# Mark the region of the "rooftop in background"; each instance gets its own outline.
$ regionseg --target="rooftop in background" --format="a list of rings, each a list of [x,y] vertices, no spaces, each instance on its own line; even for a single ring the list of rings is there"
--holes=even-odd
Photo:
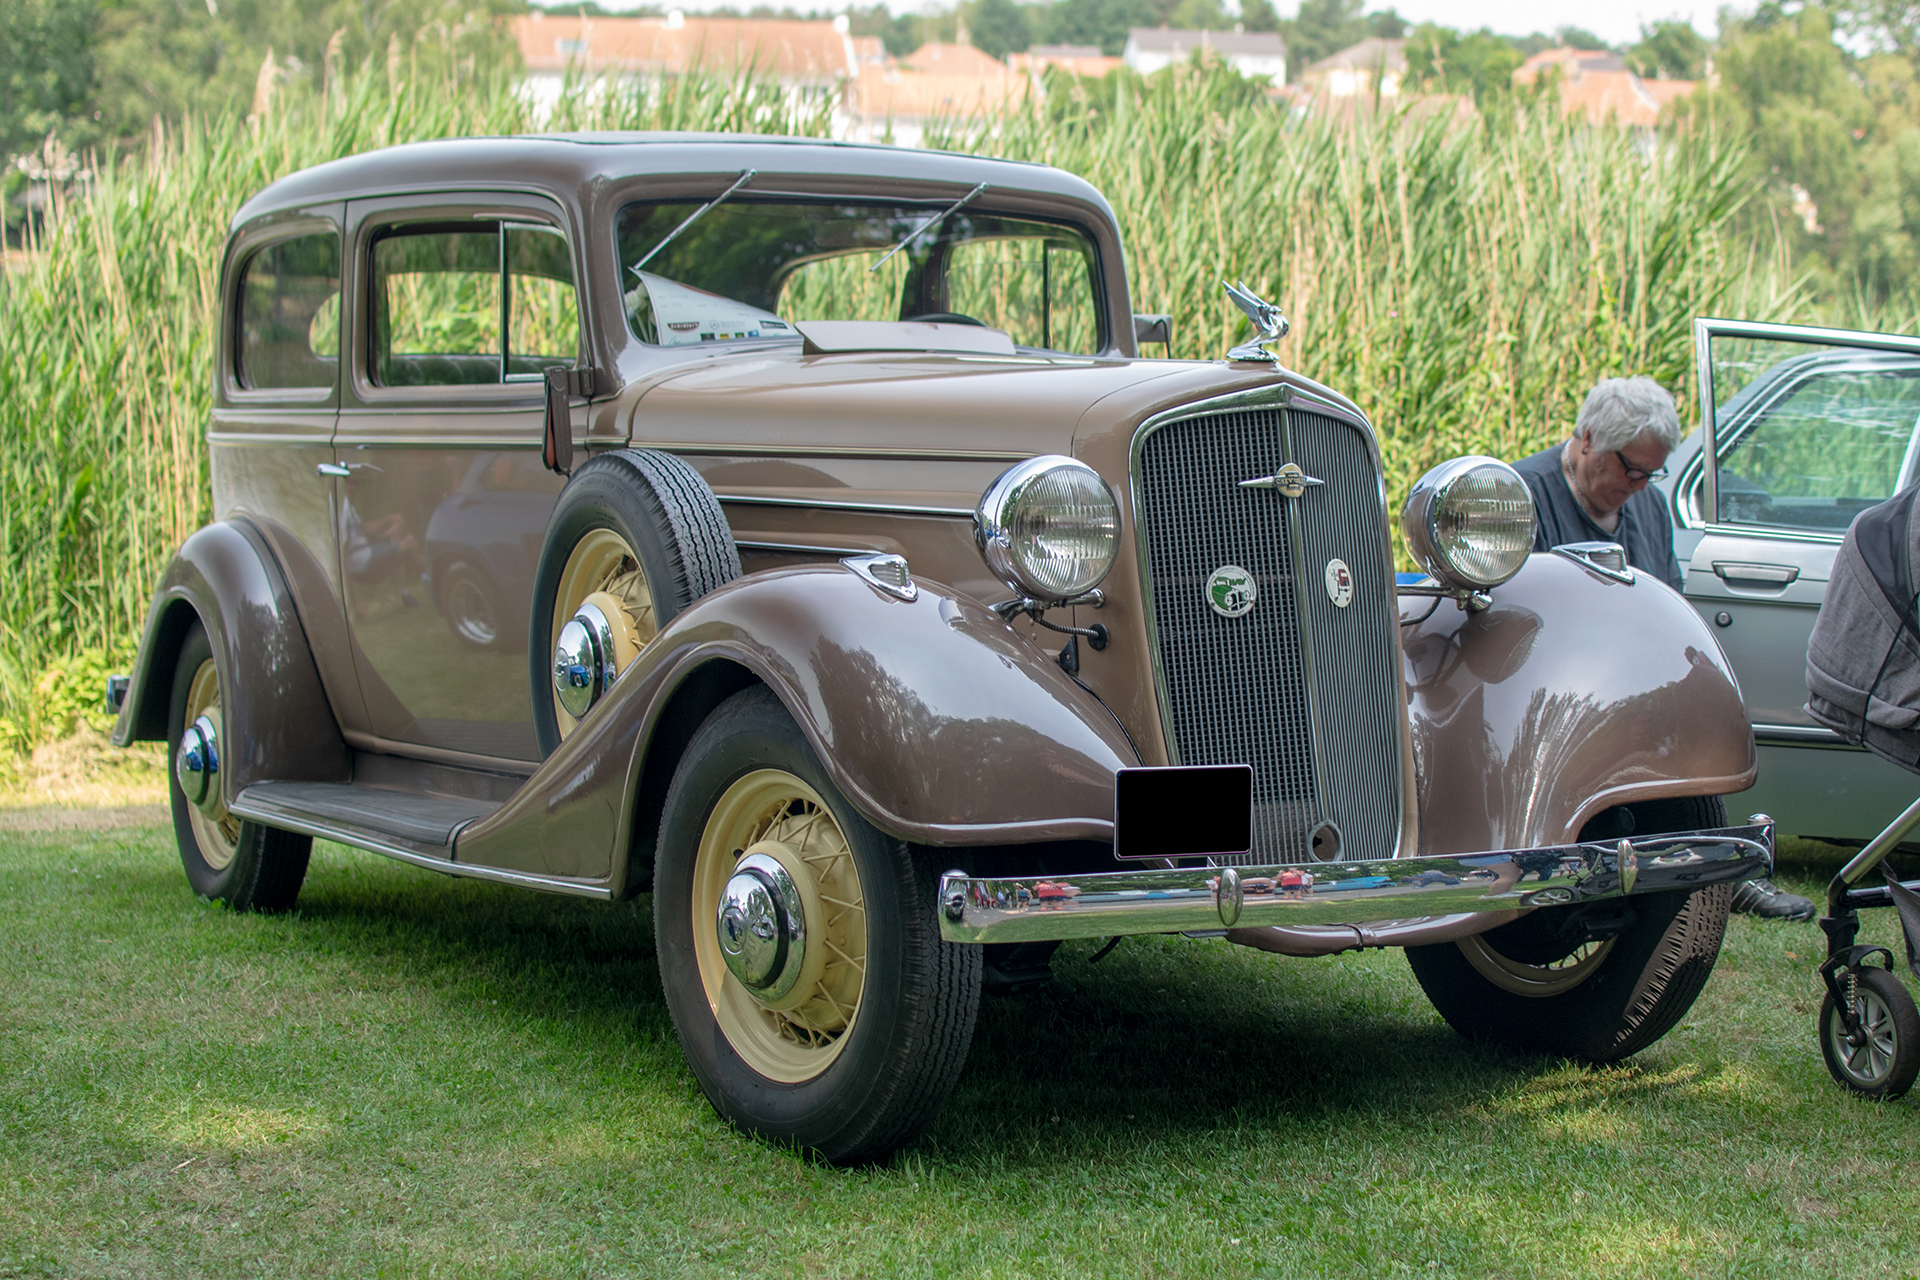
[[[1216,32],[1201,30],[1180,30],[1163,28],[1131,28],[1121,57],[1126,66],[1141,74],[1151,74],[1177,62],[1184,62],[1197,55],[1217,57],[1242,75],[1267,77],[1275,87],[1286,84],[1286,45],[1277,33]]]
[[[1300,73],[1298,88],[1305,94],[1332,99],[1372,98],[1391,99],[1399,97],[1406,70],[1405,39],[1368,38],[1312,64]]]
[[[1103,55],[1097,46],[1065,45],[1034,45],[1023,53],[1010,54],[1008,60],[1010,67],[1018,72],[1037,74],[1047,68],[1053,68],[1077,76],[1096,78],[1102,77],[1125,65],[1122,58]]]
[[[570,71],[592,74],[619,73],[677,73],[697,69],[716,71],[755,70],[787,83],[829,85],[856,75],[864,50],[858,46],[878,41],[857,41],[844,31],[844,21],[805,21],[680,14],[677,10],[662,18],[552,16],[537,10],[513,19],[511,26],[530,77],[561,77]]]
[[[1608,52],[1562,48],[1541,51],[1526,60],[1512,75],[1515,85],[1533,85],[1542,75],[1556,72],[1560,77],[1560,105],[1569,113],[1581,112],[1593,123],[1613,122],[1630,127],[1651,128],[1667,105],[1693,91],[1696,81],[1644,80],[1627,68],[1620,56]]]

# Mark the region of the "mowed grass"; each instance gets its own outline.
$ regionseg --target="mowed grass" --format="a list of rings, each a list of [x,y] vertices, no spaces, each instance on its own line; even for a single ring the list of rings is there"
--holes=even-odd
[[[1092,944],[1068,944],[1048,993],[987,1000],[967,1071],[933,1130],[884,1168],[834,1170],[745,1139],[718,1122],[680,1059],[652,963],[648,899],[610,907],[444,878],[324,844],[294,916],[240,917],[190,896],[165,828],[0,836],[0,1276],[625,1276],[629,1275],[1064,1276],[1907,1276],[1920,1258],[1920,1110],[1852,1102],[1827,1079],[1813,1035],[1819,938],[1813,927],[1735,921],[1714,979],[1682,1029],[1626,1065],[1599,1071],[1465,1044],[1432,1014],[1397,952],[1291,962],[1209,941],[1131,939],[1096,966]],[[1890,913],[1868,916],[1869,938],[1895,942]]]

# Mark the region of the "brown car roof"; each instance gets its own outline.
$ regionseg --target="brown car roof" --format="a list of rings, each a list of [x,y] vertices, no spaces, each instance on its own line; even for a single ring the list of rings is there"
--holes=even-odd
[[[446,139],[401,145],[320,164],[274,182],[243,205],[233,220],[235,229],[262,214],[334,200],[376,195],[455,189],[541,189],[584,204],[589,189],[608,180],[648,174],[735,173],[748,167],[770,174],[812,174],[974,185],[984,181],[994,186],[1055,195],[1092,204],[1111,217],[1111,210],[1097,190],[1080,178],[1049,166],[918,149],[774,136],[706,133],[606,132]]]

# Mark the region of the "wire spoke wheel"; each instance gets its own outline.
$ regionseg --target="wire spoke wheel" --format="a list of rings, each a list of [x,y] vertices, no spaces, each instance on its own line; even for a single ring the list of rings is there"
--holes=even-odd
[[[1476,971],[1501,990],[1525,997],[1550,997],[1573,989],[1601,970],[1614,942],[1612,938],[1584,943],[1564,958],[1544,964],[1530,964],[1504,955],[1480,934],[1459,941],[1459,949]]]
[[[241,836],[241,821],[228,812],[223,802],[214,800],[210,812],[191,806],[188,814],[203,859],[211,870],[218,872],[230,865],[237,851]],[[199,716],[205,715],[213,722],[219,743],[225,745],[225,727],[222,715],[220,687],[215,663],[210,659],[201,663],[193,674],[187,695],[182,727],[191,726]]]
[[[815,1079],[839,1057],[858,1017],[866,982],[868,929],[861,880],[847,838],[820,795],[804,781],[782,769],[761,769],[740,778],[720,797],[706,823],[696,854],[692,892],[693,937],[701,982],[719,1027],[744,1062],[760,1075],[785,1084]],[[777,1000],[767,1000],[734,977],[723,957],[715,924],[724,890],[741,859],[750,853],[770,857],[784,868],[798,890],[804,919],[804,958],[796,984]]]
[[[623,672],[658,630],[654,596],[638,555],[623,536],[610,528],[595,528],[584,535],[573,547],[561,572],[556,590],[547,653],[551,654],[567,622],[584,603],[593,602],[613,625],[616,668]],[[555,701],[552,707],[561,739],[567,737],[579,721]]]

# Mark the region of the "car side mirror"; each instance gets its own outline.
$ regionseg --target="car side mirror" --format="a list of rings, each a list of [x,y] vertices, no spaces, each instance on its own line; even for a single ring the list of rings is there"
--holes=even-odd
[[[562,475],[570,475],[573,464],[573,438],[571,424],[571,399],[575,396],[590,397],[593,393],[595,380],[592,368],[572,369],[555,367],[545,371],[546,404],[543,446],[543,463],[550,470]]]
[[[1151,343],[1160,344],[1170,349],[1171,329],[1171,316],[1163,314],[1135,314],[1132,318],[1136,345]]]

